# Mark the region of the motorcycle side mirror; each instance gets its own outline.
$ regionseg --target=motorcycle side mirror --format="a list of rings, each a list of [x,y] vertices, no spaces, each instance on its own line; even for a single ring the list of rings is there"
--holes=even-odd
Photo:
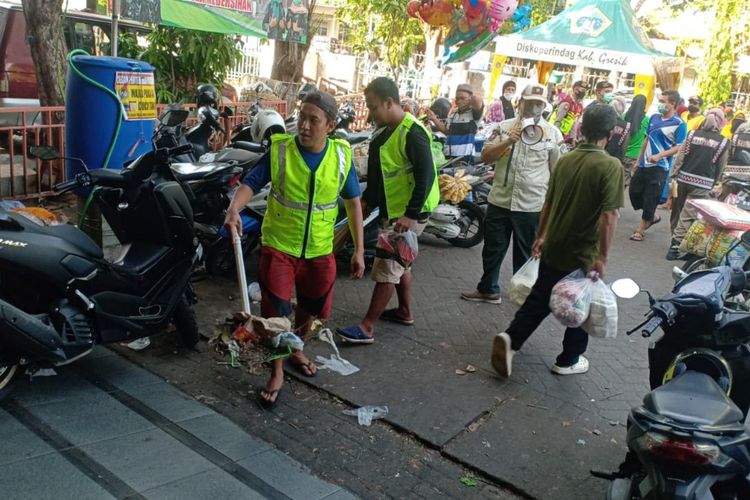
[[[43,160],[54,160],[60,158],[59,153],[57,149],[51,146],[30,146],[28,149],[28,156],[33,158],[37,158]]]
[[[750,246],[750,230],[746,230],[741,236],[741,239],[742,243],[748,246]]]
[[[639,286],[636,282],[629,278],[624,278],[615,281],[611,285],[611,290],[617,297],[625,299],[630,299],[636,296],[641,290]]]

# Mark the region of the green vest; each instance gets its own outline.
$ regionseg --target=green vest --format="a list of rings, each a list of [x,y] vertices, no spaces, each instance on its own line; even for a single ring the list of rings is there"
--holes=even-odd
[[[392,133],[388,139],[380,148],[380,160],[388,217],[393,220],[404,215],[412,194],[415,183],[413,172],[413,167],[406,154],[406,136],[413,125],[423,128],[432,145],[431,134],[414,116],[407,112],[402,121]],[[438,205],[440,196],[438,182],[437,168],[433,159],[433,167],[435,171],[434,182],[420,212],[430,212]]]
[[[270,152],[271,184],[267,208],[262,227],[262,245],[270,247],[292,256],[310,259],[330,254],[333,250],[334,227],[338,211],[338,197],[351,168],[352,160],[350,146],[345,140],[329,139],[326,152],[314,175],[303,159],[293,136],[281,134],[272,135]]]

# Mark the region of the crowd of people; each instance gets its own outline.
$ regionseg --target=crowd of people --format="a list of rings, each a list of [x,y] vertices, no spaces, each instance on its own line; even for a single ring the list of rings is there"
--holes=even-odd
[[[698,96],[689,97],[686,106],[676,90],[663,90],[658,97],[658,112],[648,116],[646,97],[636,94],[630,103],[615,94],[613,84],[600,80],[591,90],[585,81],[576,81],[568,92],[556,91],[552,103],[544,85],[528,84],[518,95],[514,81],[502,84],[502,96],[485,109],[483,97],[466,83],[457,87],[453,109],[444,119],[425,109],[423,121],[403,107],[397,84],[384,76],[369,83],[364,94],[370,118],[377,128],[369,144],[367,189],[361,194],[348,142],[328,137],[335,125],[337,102],[328,94],[313,91],[304,98],[300,109],[297,135],[273,135],[270,150],[237,190],[225,222],[232,234],[243,230],[239,212],[264,185],[271,183],[268,209],[263,224],[259,276],[263,317],[292,315],[292,293],[296,290],[295,326],[304,338],[309,334],[313,318],[329,319],[336,273],[333,245],[338,196],[343,197],[355,250],[351,262],[351,278],[363,277],[363,215],[378,207],[383,227],[399,234],[420,234],[431,211],[439,204],[438,173],[433,154],[433,130],[444,133],[446,158],[474,157],[475,137],[483,124],[493,129],[480,152],[482,161],[495,167],[485,220],[481,278],[474,290],[462,292],[462,300],[501,304],[500,267],[512,243],[514,273],[530,258],[540,259],[538,280],[505,332],[495,335],[491,353],[492,366],[503,376],[511,376],[513,356],[548,314],[551,290],[559,280],[578,268],[598,278],[605,277],[610,249],[626,193],[634,209],[641,211],[641,222],[629,239],[642,242],[650,228],[661,221],[656,208],[674,194],[671,204],[672,241],[666,259],[680,259],[679,246],[696,215],[687,200],[711,195],[728,160],[750,165],[750,124],[728,102],[704,111],[704,101]],[[342,341],[354,344],[372,344],[378,319],[408,325],[415,323],[411,304],[412,264],[388,252],[377,252],[372,271],[374,286],[369,306],[359,323],[335,329]],[[563,376],[587,372],[589,364],[584,355],[589,337],[581,328],[568,328],[552,371]],[[261,394],[261,402],[270,407],[276,402],[283,384],[282,361],[275,360],[270,379]],[[316,366],[300,351],[293,351],[289,361],[306,376],[315,376]],[[395,293],[398,300],[396,308],[386,308]],[[592,92],[593,100],[584,107],[586,93]]]

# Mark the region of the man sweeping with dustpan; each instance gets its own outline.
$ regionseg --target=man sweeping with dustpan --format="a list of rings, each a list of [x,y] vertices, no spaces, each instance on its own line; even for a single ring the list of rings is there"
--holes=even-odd
[[[359,184],[349,145],[346,141],[327,138],[335,126],[337,107],[334,98],[322,92],[312,92],[304,98],[300,111],[297,136],[279,134],[272,136],[270,152],[263,156],[235,194],[228,210],[225,223],[231,235],[242,233],[241,210],[262,187],[271,181],[271,190],[262,228],[262,240],[258,276],[261,289],[261,315],[266,318],[292,315],[292,292],[296,288],[297,304],[295,315],[295,327],[302,338],[307,341],[314,317],[325,321],[330,316],[333,288],[336,277],[336,264],[333,252],[334,227],[338,210],[337,197],[343,197],[355,248],[351,263],[351,276],[355,279],[361,278],[364,271],[363,228]],[[269,408],[277,402],[283,383],[283,359],[275,359],[272,374],[260,397],[260,403]],[[303,375],[313,377],[318,367],[299,350],[294,350],[289,360]]]

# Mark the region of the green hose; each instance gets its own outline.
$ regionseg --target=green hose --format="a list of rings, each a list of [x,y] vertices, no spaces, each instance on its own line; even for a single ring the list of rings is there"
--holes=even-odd
[[[80,78],[113,97],[117,103],[118,115],[117,124],[108,151],[103,164],[102,168],[108,168],[110,159],[117,141],[123,120],[123,107],[119,97],[115,92],[84,74],[76,67],[73,60],[73,56],[78,55],[84,55],[89,56],[90,54],[84,50],[80,49],[75,49],[68,54],[67,61],[69,66]],[[79,227],[82,226],[86,219],[88,210],[97,187],[94,187],[89,194],[84,204],[79,222]]]

